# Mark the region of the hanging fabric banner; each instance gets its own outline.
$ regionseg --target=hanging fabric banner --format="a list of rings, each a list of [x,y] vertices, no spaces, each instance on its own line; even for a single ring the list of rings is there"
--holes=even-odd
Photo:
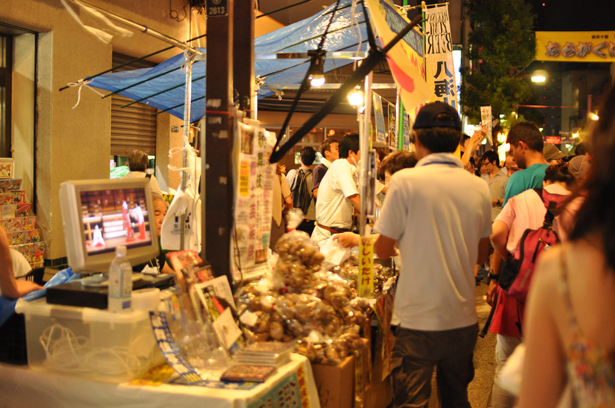
[[[241,268],[241,274],[236,274],[234,278],[241,276],[245,279],[267,271],[269,266],[267,256],[270,240],[270,233],[272,216],[273,184],[275,176],[276,165],[269,163],[268,158],[276,138],[262,128],[239,123],[240,145],[236,169],[238,180],[236,184],[235,221],[235,239],[233,243],[237,262],[234,266],[235,273]]]
[[[434,96],[433,91],[424,80],[423,47],[422,35],[416,27],[412,30],[387,53],[387,60],[405,108],[409,110],[429,100]],[[407,18],[401,14],[392,3],[387,0],[365,0],[374,28],[383,47],[387,44],[410,22]]]
[[[578,62],[615,62],[615,31],[585,31],[583,32],[536,32],[536,60],[545,61]]]
[[[385,124],[384,115],[381,96],[373,92],[373,105],[375,120],[376,136],[375,141],[384,145],[386,144],[386,131]]]
[[[457,89],[454,76],[455,69],[453,60],[452,47],[452,39],[448,11],[448,3],[440,6],[425,8],[425,46],[427,81],[433,90],[436,96],[432,101],[441,101],[449,104],[457,110]]]

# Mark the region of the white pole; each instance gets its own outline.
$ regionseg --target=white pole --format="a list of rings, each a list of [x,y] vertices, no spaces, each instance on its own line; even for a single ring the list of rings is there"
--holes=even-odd
[[[185,60],[184,69],[186,73],[185,95],[184,112],[183,140],[181,182],[181,191],[185,192],[189,174],[187,169],[188,165],[188,150],[190,146],[189,141],[190,124],[192,91],[192,67],[194,54],[190,51],[185,51]],[[180,216],[180,250],[186,250],[185,239],[185,223],[186,217],[185,213]]]
[[[367,205],[368,181],[369,153],[371,145],[369,142],[372,104],[372,92],[371,88],[372,80],[372,73],[371,72],[364,78],[365,88],[364,92],[365,98],[365,109],[363,115],[363,120],[360,132],[360,150],[361,164],[359,181],[361,206],[360,213],[360,225],[359,232],[361,236],[365,236],[366,217]]]

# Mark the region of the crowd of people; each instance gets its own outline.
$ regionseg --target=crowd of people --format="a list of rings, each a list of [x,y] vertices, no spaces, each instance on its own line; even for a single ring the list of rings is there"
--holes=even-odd
[[[477,148],[486,136],[484,127],[470,136],[462,135],[458,112],[439,101],[427,105],[418,112],[411,137],[416,153],[396,152],[383,159],[379,171],[385,195],[383,207],[374,226],[376,255],[383,260],[399,253],[402,265],[396,288],[394,319],[396,340],[392,358],[395,407],[427,407],[431,391],[431,377],[435,368],[441,406],[469,407],[467,388],[474,376],[473,353],[479,331],[476,309],[475,290],[481,269],[489,282],[486,297],[493,309],[486,329],[496,335],[496,372],[491,397],[491,407],[556,407],[567,386],[575,406],[615,406],[615,367],[612,352],[615,348],[615,329],[609,323],[615,310],[615,241],[609,237],[615,218],[611,213],[611,200],[615,200],[615,179],[610,158],[615,152],[615,90],[611,90],[588,141],[577,145],[573,155],[565,155],[554,145],[547,144],[535,123],[524,121],[511,126],[506,143],[511,147],[503,161],[493,149],[477,155]],[[350,134],[338,141],[328,138],[320,149],[324,161],[314,168],[304,157],[313,158],[312,147],[301,150],[301,170],[311,169],[311,200],[315,201],[312,239],[316,244],[323,245],[330,237],[347,247],[357,246],[359,239],[353,231],[353,215],[361,208],[358,184],[359,135]],[[521,302],[499,283],[501,270],[511,269],[525,232],[542,228],[553,230],[561,244],[541,250],[533,282],[528,279],[529,297]],[[501,370],[517,346],[526,342],[527,346],[520,397],[503,389],[498,380]],[[298,183],[290,181],[291,193]]]

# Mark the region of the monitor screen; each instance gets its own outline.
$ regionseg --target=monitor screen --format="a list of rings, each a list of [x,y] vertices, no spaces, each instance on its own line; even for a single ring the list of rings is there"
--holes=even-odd
[[[69,265],[74,271],[105,272],[115,255],[116,246],[127,246],[127,256],[133,265],[145,262],[159,254],[152,199],[148,179],[69,181],[61,184],[60,194],[67,254]]]

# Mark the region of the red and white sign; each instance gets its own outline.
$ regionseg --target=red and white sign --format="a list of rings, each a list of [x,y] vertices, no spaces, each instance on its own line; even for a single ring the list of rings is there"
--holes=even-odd
[[[561,136],[545,136],[545,143],[548,144],[561,144]]]

